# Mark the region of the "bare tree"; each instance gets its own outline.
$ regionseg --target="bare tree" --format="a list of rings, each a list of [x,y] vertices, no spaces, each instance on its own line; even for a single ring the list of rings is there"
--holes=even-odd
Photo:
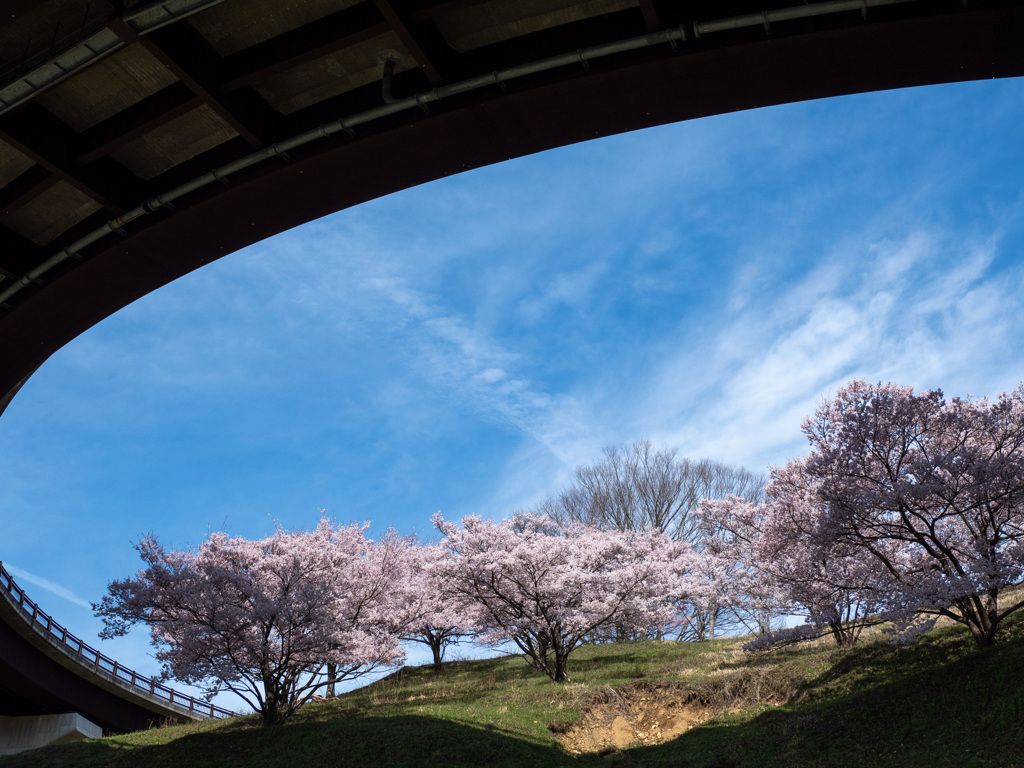
[[[756,502],[761,500],[766,480],[763,475],[708,459],[694,460],[680,456],[674,448],[655,448],[648,439],[622,447],[606,447],[603,459],[595,464],[577,467],[573,483],[566,489],[542,502],[536,510],[563,524],[573,521],[602,528],[629,531],[652,529],[666,534],[674,540],[686,542],[700,552],[706,540],[706,532],[699,530],[697,512],[701,499],[723,499],[732,494]],[[745,616],[739,616],[734,606],[713,601],[691,602],[685,609],[689,615],[685,625],[675,630],[682,639],[714,639],[716,630],[721,633],[743,625]],[[616,639],[627,639],[617,632]]]
[[[627,530],[653,529],[668,535],[673,539],[697,545],[701,539],[692,513],[702,499],[721,499],[731,494],[751,500],[760,500],[766,479],[763,475],[707,459],[693,460],[677,456],[677,449],[654,448],[650,440],[642,440],[623,448],[611,447],[604,448],[604,459],[594,464],[576,468],[574,482],[570,487],[542,502],[538,510],[562,523],[573,521],[608,529]]]

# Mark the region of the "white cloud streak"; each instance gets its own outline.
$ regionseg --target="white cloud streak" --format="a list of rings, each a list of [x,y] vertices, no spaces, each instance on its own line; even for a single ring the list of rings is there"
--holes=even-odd
[[[1017,348],[1024,326],[1016,307],[1024,279],[1019,268],[991,272],[998,242],[958,239],[946,232],[918,230],[894,240],[862,241],[859,247],[845,246],[795,285],[774,285],[774,294],[753,301],[748,295],[730,303],[744,308],[723,318],[721,329],[700,352],[684,351],[663,367],[645,402],[644,413],[657,414],[657,422],[641,417],[637,420],[662,441],[683,446],[686,454],[711,456],[761,469],[805,452],[807,446],[798,428],[815,407],[849,379],[894,381],[921,389],[940,387],[952,395],[991,394],[1013,386],[1021,374],[1008,350]],[[737,281],[736,293],[748,293],[754,279],[746,270]],[[689,372],[701,371],[696,381]]]
[[[397,278],[376,278],[367,281],[365,288],[383,298],[403,316],[406,336],[403,343],[413,349],[418,374],[435,387],[450,392],[460,401],[485,414],[497,415],[542,445],[561,462],[573,465],[594,449],[593,431],[587,406],[571,394],[550,395],[520,372],[522,358],[459,315]]]
[[[92,610],[90,603],[80,597],[71,590],[59,584],[21,569],[5,561],[4,566],[19,582],[31,584],[51,594],[61,598],[81,607]]]

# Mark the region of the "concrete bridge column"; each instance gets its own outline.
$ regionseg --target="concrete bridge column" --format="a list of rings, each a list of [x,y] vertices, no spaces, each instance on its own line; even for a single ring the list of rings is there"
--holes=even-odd
[[[101,727],[93,723],[78,713],[13,717],[0,717],[0,755],[9,755],[52,744],[70,743],[88,738],[97,738],[103,735]]]

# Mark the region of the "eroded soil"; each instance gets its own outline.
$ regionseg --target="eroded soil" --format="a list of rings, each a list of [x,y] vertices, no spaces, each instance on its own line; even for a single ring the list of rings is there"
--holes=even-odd
[[[675,738],[690,728],[711,718],[714,713],[683,685],[664,684],[660,685],[633,684],[617,691],[609,688],[602,693],[575,724],[553,724],[549,727],[566,750],[571,753],[598,752],[634,746],[660,744]]]

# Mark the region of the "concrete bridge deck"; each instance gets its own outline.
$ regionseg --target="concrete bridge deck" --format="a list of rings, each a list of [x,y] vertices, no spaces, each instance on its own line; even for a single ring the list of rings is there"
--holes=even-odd
[[[445,175],[599,136],[736,110],[873,90],[1024,74],[1024,0],[1009,0],[339,0],[0,0],[0,41],[23,46],[25,53],[0,68],[0,410],[47,357],[87,328],[153,289],[228,253],[301,223]]]
[[[123,666],[90,646],[71,633],[31,600],[0,562],[0,717],[17,717],[76,713],[100,727],[104,733],[125,732],[147,728],[155,723],[170,720],[182,721],[229,717],[234,713],[173,689]]]

